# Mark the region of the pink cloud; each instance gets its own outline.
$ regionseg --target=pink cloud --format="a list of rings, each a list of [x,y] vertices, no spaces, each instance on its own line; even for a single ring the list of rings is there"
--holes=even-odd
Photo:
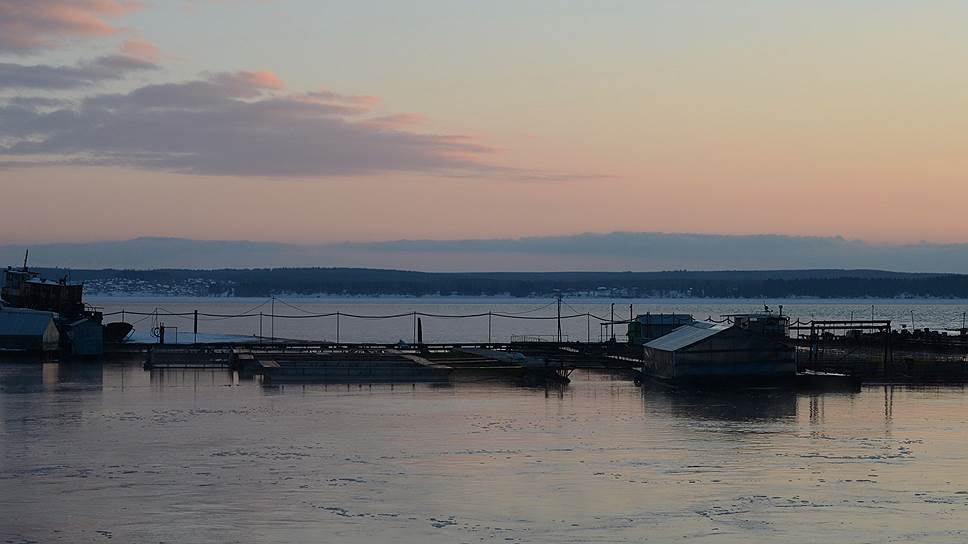
[[[247,72],[245,71],[236,73],[236,77],[248,84],[256,88],[267,89],[282,89],[286,86],[277,75],[270,71],[264,71]]]
[[[271,90],[283,90],[285,86],[279,77],[271,71],[239,71],[235,72],[214,73],[211,77],[211,81],[234,96],[255,96]]]
[[[140,8],[140,3],[122,0],[0,0],[0,52],[24,54],[58,45],[59,41],[66,38],[107,36],[117,33],[118,29],[109,23],[108,19],[116,18]]]
[[[70,65],[27,65],[11,63],[0,63],[0,89],[37,89],[50,91],[85,87],[95,85],[106,81],[122,79],[132,74],[159,69],[158,65],[143,59],[125,55],[108,55]]]
[[[325,102],[331,102],[353,104],[364,107],[368,109],[373,107],[379,103],[379,97],[368,95],[348,95],[335,92],[325,87],[320,87],[319,90],[307,93],[307,95],[318,99]]]
[[[369,125],[377,128],[388,129],[400,129],[425,124],[427,118],[421,114],[413,113],[400,113],[370,118],[364,121]]]
[[[319,177],[365,175],[388,172],[418,172],[461,175],[509,173],[482,160],[494,150],[463,135],[422,133],[402,128],[387,131],[386,126],[402,127],[401,121],[416,121],[414,115],[386,116],[381,127],[361,115],[367,108],[298,93],[277,92],[286,87],[272,72],[210,73],[206,79],[144,86],[127,93],[95,95],[64,107],[25,103],[0,108],[0,122],[8,137],[0,146],[0,156],[35,159],[37,164],[45,164],[45,157],[58,157],[54,162],[121,166],[192,174],[271,177]]]
[[[138,39],[130,39],[123,42],[120,47],[121,52],[127,56],[151,62],[157,62],[159,58],[159,53],[157,48],[152,44],[146,41]]]

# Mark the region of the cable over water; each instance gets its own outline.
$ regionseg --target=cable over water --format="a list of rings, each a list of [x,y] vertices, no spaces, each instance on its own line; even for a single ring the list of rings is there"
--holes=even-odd
[[[305,313],[301,315],[266,313],[255,313],[255,311],[270,303],[271,298],[239,314],[223,314],[200,312],[174,312],[160,307],[152,312],[142,312],[122,310],[103,314],[105,316],[125,315],[155,317],[176,317],[189,320],[198,315],[199,320],[210,321],[255,317],[274,319],[309,319],[333,317],[373,320],[393,319],[408,317],[423,317],[439,319],[462,319],[490,317],[494,318],[528,320],[540,320],[573,319],[582,317],[591,318],[604,322],[609,320],[587,312],[582,312],[567,304],[565,305],[575,313],[567,315],[541,316],[525,315],[551,307],[555,302],[520,312],[481,312],[465,314],[443,314],[417,311],[389,314],[356,314],[337,311],[322,313],[313,313],[276,297],[275,301],[293,309]]]

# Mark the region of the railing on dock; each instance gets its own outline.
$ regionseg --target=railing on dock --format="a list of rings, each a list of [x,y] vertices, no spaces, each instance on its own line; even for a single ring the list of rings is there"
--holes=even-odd
[[[550,343],[559,341],[557,335],[511,335],[510,340],[511,344],[518,343]],[[571,341],[569,335],[562,335],[560,342],[567,343]]]

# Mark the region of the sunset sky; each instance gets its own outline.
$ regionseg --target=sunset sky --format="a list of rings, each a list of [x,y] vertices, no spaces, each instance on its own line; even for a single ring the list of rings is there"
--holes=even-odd
[[[645,231],[742,234],[836,235],[875,242],[968,242],[968,36],[968,2],[871,0],[798,2],[766,1],[478,1],[164,0],[0,0],[0,244],[113,240],[147,236],[319,243],[346,241],[512,237],[619,231]]]

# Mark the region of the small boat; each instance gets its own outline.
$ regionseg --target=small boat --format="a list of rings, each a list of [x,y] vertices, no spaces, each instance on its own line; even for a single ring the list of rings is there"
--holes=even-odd
[[[120,343],[133,331],[134,327],[129,323],[121,321],[104,324],[104,341],[108,343]]]
[[[687,379],[669,380],[656,376],[643,367],[632,368],[634,384],[639,385],[649,383],[674,388],[710,390],[739,390],[746,389],[779,388],[804,392],[858,392],[863,382],[860,378],[846,374],[814,371],[809,370],[796,373],[792,378],[784,376],[749,378]]]
[[[797,386],[798,390],[818,391],[859,391],[863,381],[857,377],[840,373],[814,371],[810,370],[806,370],[797,373]]]

